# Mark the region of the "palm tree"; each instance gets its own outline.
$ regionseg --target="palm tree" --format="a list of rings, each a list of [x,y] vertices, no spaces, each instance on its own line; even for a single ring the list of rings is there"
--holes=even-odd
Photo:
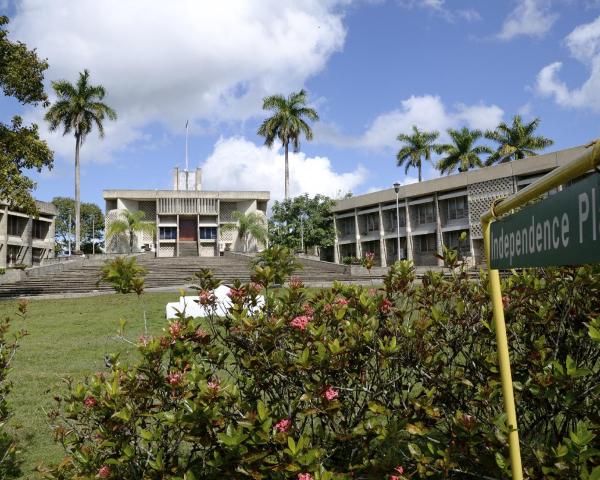
[[[263,244],[266,244],[267,238],[267,230],[263,216],[255,212],[252,212],[247,214],[237,211],[232,212],[232,217],[237,223],[224,224],[221,228],[222,231],[237,230],[238,234],[238,237],[242,239],[244,243],[244,252],[248,252],[250,239],[253,238],[257,241]]]
[[[65,80],[53,81],[52,86],[59,99],[50,107],[45,116],[46,121],[48,121],[50,130],[55,131],[59,126],[63,126],[63,135],[73,133],[76,139],[75,154],[75,252],[80,252],[80,148],[86,137],[91,131],[94,125],[98,128],[100,138],[104,136],[103,121],[107,118],[114,121],[118,116],[115,111],[102,102],[106,92],[102,85],[90,85],[89,80],[89,73],[87,69],[79,75],[79,79],[75,85]]]
[[[276,138],[280,140],[285,152],[285,199],[289,199],[289,174],[288,153],[290,141],[296,153],[300,148],[300,137],[302,133],[308,141],[313,139],[313,133],[309,125],[304,118],[313,121],[319,121],[317,111],[306,106],[307,92],[303,89],[298,92],[291,93],[287,99],[281,95],[275,95],[264,98],[263,103],[263,109],[275,112],[272,116],[263,121],[256,134],[265,137],[265,144],[271,148]]]
[[[431,132],[420,131],[417,127],[413,125],[413,134],[406,134],[402,133],[397,136],[397,139],[405,144],[398,152],[396,157],[398,166],[405,165],[405,175],[410,168],[417,168],[418,172],[418,181],[422,182],[422,158],[431,162],[431,151],[437,147],[434,143],[439,136],[439,132],[435,131]]]
[[[135,236],[135,232],[148,233],[152,235],[156,234],[156,226],[153,222],[143,221],[145,214],[143,211],[137,211],[131,212],[126,210],[121,212],[122,218],[114,220],[108,225],[106,236],[108,238],[118,235],[129,234],[129,240],[130,252],[133,252],[133,247]]]
[[[492,155],[493,151],[490,147],[481,145],[475,146],[475,144],[484,134],[479,130],[469,130],[466,126],[460,130],[448,129],[447,131],[453,143],[440,145],[435,149],[436,153],[446,155],[438,161],[436,168],[443,174],[451,174],[456,168],[460,172],[464,172],[476,167],[481,167],[484,165],[479,155],[488,154]]]
[[[486,165],[491,165],[494,163],[503,163],[518,159],[537,155],[537,151],[542,150],[550,146],[554,143],[551,139],[541,136],[536,136],[532,133],[539,127],[540,119],[536,118],[530,122],[523,124],[520,116],[515,114],[511,127],[504,122],[500,123],[494,131],[487,131],[485,137],[499,144],[497,150],[486,161]]]

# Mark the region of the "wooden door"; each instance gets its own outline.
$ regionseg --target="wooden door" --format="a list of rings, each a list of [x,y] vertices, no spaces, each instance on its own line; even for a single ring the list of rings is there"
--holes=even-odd
[[[197,236],[196,219],[180,219],[179,224],[179,237],[180,241],[193,241],[197,240]]]

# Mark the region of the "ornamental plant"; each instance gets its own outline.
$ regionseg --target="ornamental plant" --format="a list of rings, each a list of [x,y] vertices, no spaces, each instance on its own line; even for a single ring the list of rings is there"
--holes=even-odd
[[[144,276],[148,273],[146,269],[138,264],[135,257],[125,258],[127,257],[118,257],[112,260],[107,260],[102,267],[100,279],[98,280],[97,284],[102,282],[110,284],[117,293],[129,293],[133,291],[139,295],[143,292],[144,284]]]
[[[55,436],[68,453],[64,461],[43,471],[47,478],[180,479],[422,479],[508,478],[510,470],[495,339],[484,271],[476,282],[460,267],[445,275],[430,272],[416,285],[413,265],[400,261],[393,265],[380,288],[338,284],[310,295],[300,281],[294,280],[288,287],[274,289],[272,269],[258,268],[253,275],[253,284],[233,284],[230,309],[223,316],[210,295],[199,296],[212,315],[201,321],[182,316],[166,325],[162,336],[139,339],[139,360],[131,366],[115,361],[110,370],[98,373],[71,387],[52,414]],[[600,268],[583,267],[575,269],[551,269],[514,272],[503,281],[525,477],[529,478],[592,480],[600,475]],[[195,277],[201,292],[209,292],[220,283],[206,270]],[[259,308],[258,294],[264,296],[264,305]]]

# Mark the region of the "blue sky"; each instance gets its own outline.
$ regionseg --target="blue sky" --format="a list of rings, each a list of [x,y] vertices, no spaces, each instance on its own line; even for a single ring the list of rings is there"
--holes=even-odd
[[[205,189],[247,189],[270,190],[274,199],[282,198],[283,166],[281,151],[265,149],[255,132],[263,116],[260,100],[269,93],[285,93],[306,87],[322,119],[314,126],[315,140],[302,143],[302,153],[291,159],[292,193],[357,194],[390,186],[394,181],[413,182],[415,174],[395,166],[396,135],[414,125],[443,132],[450,127],[489,128],[519,112],[527,120],[538,116],[542,120],[539,132],[555,140],[554,150],[579,145],[600,135],[600,0],[411,0],[369,1],[335,0],[233,0],[226,2],[85,0],[5,0],[0,6],[11,18],[11,38],[26,42],[50,62],[46,81],[62,78],[75,80],[78,72],[88,67],[93,81],[103,83],[109,92],[105,102],[117,109],[119,120],[107,126],[106,138],[101,142],[93,132],[82,149],[82,200],[102,203],[103,188],[169,188],[172,167],[183,166],[185,121],[190,120],[190,165],[204,167]],[[16,112],[41,125],[42,133],[56,152],[53,172],[37,175],[37,198],[45,199],[73,193],[73,138],[47,132],[42,109],[23,108],[3,98],[0,107],[3,121]],[[428,167],[426,179],[438,175]]]

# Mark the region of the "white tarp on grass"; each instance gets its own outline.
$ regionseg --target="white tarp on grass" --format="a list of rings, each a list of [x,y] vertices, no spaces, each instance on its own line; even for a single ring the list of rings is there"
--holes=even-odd
[[[180,297],[178,302],[171,302],[166,305],[166,315],[167,319],[176,319],[182,312],[187,317],[194,317],[192,318],[205,317],[214,314],[221,316],[226,314],[231,306],[232,302],[229,296],[230,288],[223,284],[213,291],[216,298],[216,307],[211,306],[207,307],[199,304],[199,296],[184,296]],[[258,307],[264,306],[264,297],[258,295],[257,299]]]

